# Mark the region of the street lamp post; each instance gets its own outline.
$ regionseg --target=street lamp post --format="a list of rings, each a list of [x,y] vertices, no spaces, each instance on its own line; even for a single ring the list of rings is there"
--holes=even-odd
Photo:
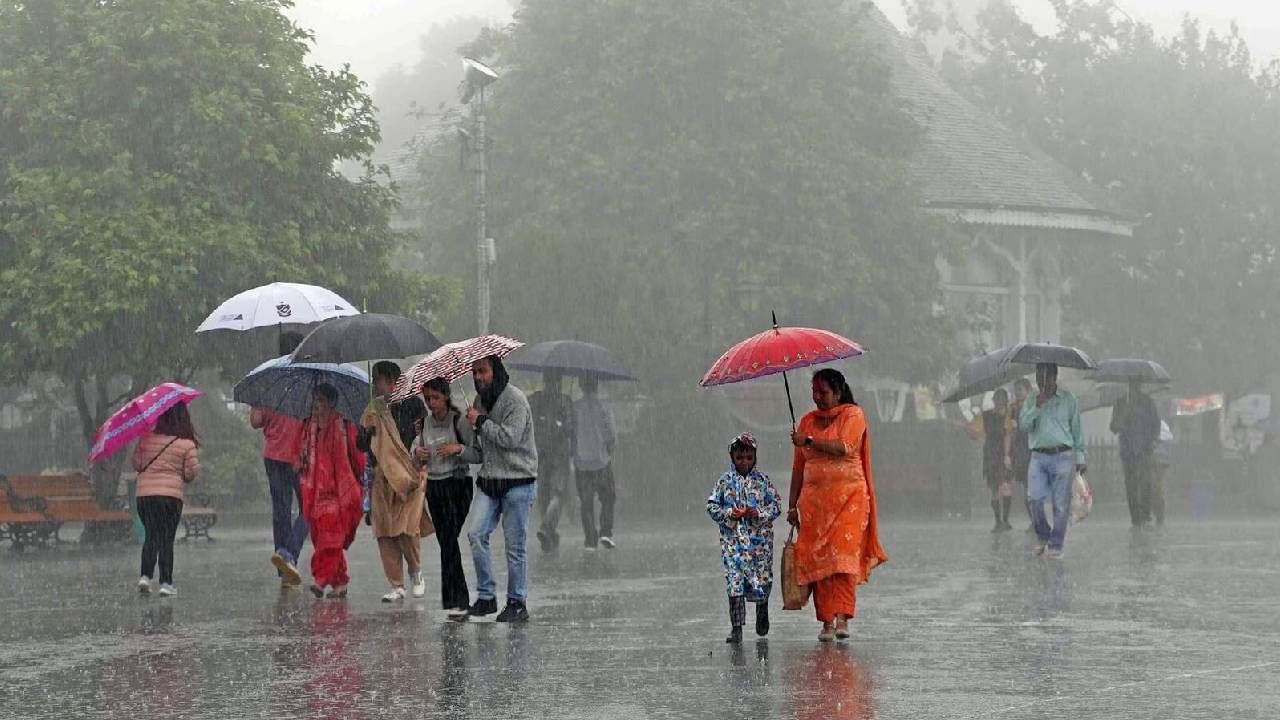
[[[477,311],[477,328],[479,336],[489,333],[490,306],[489,268],[495,259],[492,239],[488,238],[487,219],[487,142],[484,100],[485,88],[499,77],[497,73],[486,65],[470,58],[464,58],[465,79],[461,102],[471,106],[475,130],[474,140],[470,145],[475,188],[474,192],[476,209]]]

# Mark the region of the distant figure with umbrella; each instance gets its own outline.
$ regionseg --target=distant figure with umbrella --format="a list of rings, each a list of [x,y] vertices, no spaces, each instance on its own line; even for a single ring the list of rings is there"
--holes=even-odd
[[[848,622],[856,613],[856,586],[868,580],[872,569],[888,559],[878,539],[878,524],[867,421],[842,373],[828,367],[813,374],[812,396],[816,409],[804,415],[791,438],[795,448],[787,520],[799,530],[794,546],[797,583],[811,585],[817,618],[822,624],[819,641],[849,638]]]
[[[1016,422],[1010,415],[1007,389],[999,388],[993,394],[993,408],[982,412],[981,419],[983,438],[983,475],[990,493],[990,502],[995,518],[995,523],[992,532],[997,533],[1011,529],[1008,518],[1012,498],[1013,448],[1013,438]]]
[[[595,550],[598,544],[608,549],[616,548],[613,532],[616,486],[611,464],[612,455],[616,444],[616,427],[612,412],[600,399],[598,393],[598,379],[591,375],[585,375],[578,379],[583,396],[574,403],[573,438],[573,451],[575,478],[579,496],[584,545],[588,550]],[[596,497],[601,503],[598,518],[596,512]]]
[[[383,360],[373,365],[372,374],[375,397],[364,414],[357,438],[357,447],[368,454],[368,463],[374,470],[370,488],[370,518],[384,571],[392,589],[382,598],[383,602],[398,602],[405,598],[404,572],[407,568],[413,596],[418,599],[425,595],[425,583],[421,574],[420,535],[430,527],[424,521],[426,489],[409,452],[427,414],[421,397],[411,396],[399,402],[388,403],[401,375],[401,367],[394,362]]]
[[[1047,550],[1050,558],[1058,559],[1062,557],[1069,518],[1074,472],[1086,472],[1086,452],[1077,398],[1057,385],[1058,365],[1050,362],[1041,362],[1036,364],[1036,377],[1039,393],[1025,401],[1020,412],[1019,426],[1027,435],[1032,454],[1028,477],[1028,495],[1033,523],[1038,538],[1034,552],[1042,556]],[[1052,528],[1046,518],[1044,504],[1051,500],[1054,515]]]
[[[537,501],[540,519],[537,535],[542,551],[549,552],[557,548],[560,541],[558,526],[560,516],[569,499],[570,484],[572,477],[572,452],[574,433],[574,402],[563,390],[564,373],[554,370],[544,371],[542,388],[529,396],[538,448],[540,486]]]
[[[1128,394],[1114,404],[1109,429],[1118,436],[1127,502],[1133,527],[1140,527],[1152,521],[1156,468],[1154,455],[1160,434],[1162,422],[1155,404],[1150,395],[1142,391],[1144,383],[1164,384],[1172,380],[1167,371],[1157,362],[1137,359],[1112,359],[1099,362],[1090,377],[1099,382],[1124,382],[1128,384]]]
[[[298,457],[303,421],[263,406],[253,406],[250,413],[250,425],[264,434],[263,459],[268,481],[272,513],[272,523],[274,550],[271,561],[276,568],[284,587],[294,587],[301,584],[301,576],[296,567],[309,529],[302,515],[301,489],[294,465]],[[297,333],[287,332],[280,336],[280,355],[286,355],[292,352],[302,338]],[[294,517],[293,505],[296,497],[298,512]]]
[[[333,385],[323,382],[315,385],[312,394],[312,415],[304,424],[297,468],[301,482],[303,514],[309,526],[313,548],[311,560],[312,584],[309,589],[318,598],[324,597],[326,587],[330,598],[346,598],[349,581],[345,551],[353,542],[362,514],[362,493],[358,478],[365,467],[364,455],[356,447],[357,426],[338,412],[339,392]]]

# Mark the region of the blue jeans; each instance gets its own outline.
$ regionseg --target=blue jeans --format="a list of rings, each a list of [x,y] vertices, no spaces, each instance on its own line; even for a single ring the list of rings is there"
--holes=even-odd
[[[296,565],[303,544],[309,532],[308,526],[301,514],[302,507],[301,494],[298,475],[290,464],[272,459],[263,459],[268,477],[272,508],[272,522],[275,551],[285,556],[289,562]],[[294,518],[292,512],[292,504],[296,497],[298,504],[298,515]]]
[[[527,557],[526,542],[531,509],[536,497],[536,482],[510,488],[499,500],[481,492],[476,493],[473,526],[468,535],[475,566],[478,599],[494,599],[496,586],[490,557],[489,538],[501,520],[506,548],[507,566],[507,597],[509,601],[525,602],[527,595]]]
[[[1034,529],[1041,543],[1047,543],[1050,549],[1061,549],[1064,545],[1070,513],[1070,505],[1075,464],[1073,451],[1067,451],[1052,455],[1033,453],[1028,473],[1028,498]],[[1044,502],[1051,499],[1053,510],[1053,526],[1051,530],[1046,517]]]

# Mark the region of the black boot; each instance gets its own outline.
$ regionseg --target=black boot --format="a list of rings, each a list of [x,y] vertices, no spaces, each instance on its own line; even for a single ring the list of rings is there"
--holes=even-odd
[[[1001,498],[1001,523],[1004,530],[1011,530],[1012,526],[1009,522],[1009,516],[1012,498],[1008,496]]]
[[[743,635],[741,626],[733,626],[730,633],[726,638],[725,642],[728,644],[740,644],[742,641]]]
[[[764,637],[768,635],[770,628],[770,624],[767,599],[756,604],[756,634],[760,637]]]
[[[990,503],[995,519],[995,524],[991,532],[996,533],[1003,531],[1003,525],[1001,520],[1000,505],[997,500],[992,500]]]
[[[741,595],[729,597],[730,616],[731,624],[731,633],[726,639],[726,643],[740,643],[742,639],[742,627],[745,622],[746,606],[745,597]]]

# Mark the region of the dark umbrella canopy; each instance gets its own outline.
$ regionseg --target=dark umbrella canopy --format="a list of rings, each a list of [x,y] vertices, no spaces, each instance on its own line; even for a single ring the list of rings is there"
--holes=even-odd
[[[1085,370],[1092,369],[1094,364],[1087,354],[1077,348],[1049,343],[1022,343],[1012,347],[1009,351],[1006,362],[1026,365],[1051,364],[1063,367]]]
[[[362,314],[325,321],[306,336],[295,350],[292,357],[295,362],[328,363],[343,363],[388,358],[402,358],[430,353],[442,346],[442,342],[426,328],[416,321],[401,316],[386,314]]]
[[[306,419],[311,413],[312,391],[319,383],[328,383],[338,391],[339,399],[336,408],[346,419],[358,423],[370,399],[370,387],[368,376],[362,371],[350,365],[299,363],[292,363],[287,355],[262,363],[235,384],[233,391],[233,400],[253,406],[263,407],[300,419]]]
[[[594,376],[602,380],[635,381],[628,369],[605,348],[589,343],[571,340],[541,342],[523,348],[506,363],[508,367],[519,370],[535,372],[555,372],[572,376]]]
[[[1100,361],[1089,377],[1097,382],[1108,382],[1127,383],[1132,382],[1160,384],[1172,382],[1171,376],[1159,363],[1149,360],[1124,358],[1126,359],[1111,359]]]
[[[1003,348],[970,360],[960,371],[958,386],[944,398],[943,402],[952,403],[997,389],[1029,374],[1033,368],[1027,365],[1008,363],[1007,358],[1011,349]]]

